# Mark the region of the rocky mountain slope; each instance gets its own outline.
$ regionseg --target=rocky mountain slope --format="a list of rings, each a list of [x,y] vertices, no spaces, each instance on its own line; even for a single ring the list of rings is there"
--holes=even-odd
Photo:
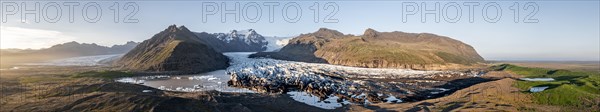
[[[263,51],[267,50],[267,45],[268,43],[263,36],[259,34],[253,29],[243,30],[241,31],[233,30],[229,33],[209,33],[203,32],[199,33],[195,33],[201,40],[206,41],[208,45],[214,48],[218,51],[223,52],[254,52]]]
[[[219,69],[225,69],[228,65],[229,59],[208,45],[207,45],[205,41],[201,40],[192,32],[183,26],[179,27],[172,25],[163,31],[155,35],[150,39],[144,41],[122,57],[116,64],[126,69],[142,71],[156,71],[165,72],[163,71],[175,72],[194,73],[211,71]]]
[[[399,68],[422,69],[432,70],[445,69],[455,69],[467,67],[485,61],[471,46],[451,38],[427,33],[384,32],[378,32],[372,29],[367,29],[363,35],[357,36],[344,34],[335,30],[321,28],[316,32],[307,34],[303,34],[289,41],[289,43],[278,52],[262,52],[250,56],[253,57],[269,57],[278,59],[307,62],[324,63],[349,66],[375,68]]]
[[[55,45],[47,49],[44,49],[37,51],[38,53],[57,54],[61,54],[65,53],[80,56],[99,55],[112,54],[116,54],[125,53],[134,48],[134,47],[140,43],[138,43],[131,41],[127,42],[126,44],[120,45],[114,45],[111,47],[101,46],[94,43],[89,44],[87,43],[80,43],[73,41],[74,42],[70,42],[62,44]]]

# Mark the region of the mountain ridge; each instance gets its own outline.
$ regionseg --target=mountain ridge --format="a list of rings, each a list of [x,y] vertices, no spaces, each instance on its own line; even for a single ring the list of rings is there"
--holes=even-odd
[[[212,47],[221,52],[256,52],[263,51],[267,50],[267,45],[269,44],[265,37],[259,34],[253,29],[244,30],[240,31],[234,30],[228,33],[216,33],[198,32],[194,32],[198,37]]]
[[[35,50],[31,49],[2,49],[3,53],[12,54],[32,54],[30,53],[39,54],[49,55],[56,54],[72,54],[75,56],[84,56],[95,55],[114,54],[118,54],[127,52],[127,51],[132,49],[138,44],[140,44],[138,42],[130,41],[124,44],[118,44],[110,46],[111,47],[99,45],[95,43],[81,43],[74,41],[70,41],[72,42],[68,42],[54,45],[48,48],[39,49]]]
[[[197,73],[211,71],[219,69],[223,69],[229,66],[229,59],[205,43],[208,43],[200,39],[192,32],[184,26],[177,27],[176,25],[171,25],[166,29],[156,34],[149,39],[144,41],[122,57],[122,58],[115,63],[117,65],[124,69],[136,71],[165,72]]]
[[[75,57],[84,56],[103,55],[116,54],[120,54],[125,53],[134,48],[138,43],[136,42],[130,41],[124,44],[118,45],[114,45],[110,47],[106,46],[102,46],[94,43],[81,43],[74,41],[55,45],[51,47],[42,49],[35,50],[31,49],[0,49],[1,62],[0,65],[12,65],[17,64],[37,62],[41,62],[59,59]]]
[[[473,47],[460,41],[448,37],[427,33],[406,33],[397,31],[393,32],[379,32],[372,29],[366,29],[364,34],[359,36],[347,35],[335,30],[324,28],[320,28],[318,31],[307,34],[303,34],[295,38],[291,39],[287,45],[277,52],[261,52],[251,55],[251,57],[269,57],[277,59],[317,63],[324,63],[349,66],[373,68],[402,68],[432,70],[453,69],[466,68],[481,63],[485,60],[477,53]]]

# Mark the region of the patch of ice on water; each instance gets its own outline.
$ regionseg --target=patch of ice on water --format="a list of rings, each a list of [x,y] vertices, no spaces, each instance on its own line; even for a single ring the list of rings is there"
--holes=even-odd
[[[552,78],[519,78],[520,80],[529,81],[556,81]]]
[[[196,92],[212,90],[223,92],[227,92],[244,93],[255,93],[257,92],[246,89],[242,89],[226,87],[220,87],[216,85],[195,85],[192,87],[172,87],[160,86],[156,88],[158,89],[167,91],[171,91],[190,92]]]
[[[432,94],[439,94],[450,90],[451,89],[439,88],[433,88],[431,89],[435,91],[433,92],[430,93]]]
[[[123,83],[140,84],[142,84],[146,81],[144,80],[137,80],[134,78],[122,78],[115,80],[115,81]]]
[[[318,96],[315,96],[305,92],[289,92],[286,94],[290,95],[290,97],[299,102],[300,102],[313,106],[325,109],[334,109],[340,107],[344,106],[343,105],[349,104],[351,103],[343,99],[343,102],[339,103],[337,101],[339,98],[336,96],[332,96],[322,101],[321,102]]]
[[[152,90],[144,90],[142,91],[143,93],[154,92]]]
[[[544,91],[546,89],[550,87],[548,86],[543,86],[541,87],[534,87],[530,88],[530,90],[529,91],[533,93],[538,92]]]
[[[143,85],[156,88],[161,90],[172,91],[190,92],[207,91],[214,90],[222,92],[229,92],[250,93],[254,93],[254,91],[244,88],[229,87],[226,82],[228,81],[230,76],[225,73],[225,70],[218,70],[216,71],[191,75],[182,75],[172,76],[164,75],[148,76],[144,76],[124,78],[117,79],[118,82],[133,83],[141,82],[138,80],[144,80]]]
[[[141,78],[150,80],[161,79],[168,79],[172,76],[164,75],[158,75],[154,76],[142,76]]]
[[[207,75],[205,76],[196,76],[188,77],[189,80],[208,80],[208,81],[220,79],[212,75]]]

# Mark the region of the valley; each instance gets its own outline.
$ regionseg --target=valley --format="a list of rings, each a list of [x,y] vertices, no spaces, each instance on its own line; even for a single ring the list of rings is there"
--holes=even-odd
[[[487,80],[462,88],[456,88],[431,98],[415,99],[411,100],[401,94],[397,94],[398,97],[389,97],[393,94],[382,94],[381,98],[387,96],[385,101],[378,103],[371,102],[366,104],[349,100],[338,101],[341,97],[329,95],[325,98],[311,92],[304,92],[300,89],[290,90],[286,94],[268,92],[264,89],[246,87],[240,88],[227,86],[224,82],[230,80],[230,74],[225,73],[241,70],[232,68],[194,75],[156,75],[135,76],[131,73],[123,72],[109,72],[114,67],[104,66],[87,66],[83,63],[77,66],[25,65],[19,66],[19,69],[1,70],[2,75],[0,79],[2,83],[2,103],[3,111],[9,110],[36,111],[36,107],[44,106],[51,102],[62,102],[50,107],[45,107],[44,110],[59,110],[82,111],[86,109],[114,111],[149,110],[157,111],[163,109],[182,109],[186,111],[194,111],[194,109],[213,111],[235,111],[248,110],[279,111],[290,111],[280,107],[288,107],[293,104],[296,108],[303,108],[295,111],[414,111],[418,110],[441,111],[451,110],[490,111],[502,110],[507,111],[558,111],[577,107],[566,105],[551,105],[554,103],[544,103],[537,99],[538,95],[548,94],[543,91],[539,93],[527,93],[529,83],[517,80],[527,76],[515,74],[514,68],[500,71],[491,71],[477,76],[473,75],[464,77],[477,77]],[[232,58],[242,58],[240,59],[232,59],[232,67],[241,65],[233,63],[240,62],[248,62],[257,63],[273,59],[254,59],[242,57],[251,54],[251,52],[243,53],[225,53]],[[118,80],[132,77],[154,77],[158,82],[154,82],[150,79],[141,79],[146,81],[142,84],[123,83]],[[414,86],[427,90],[427,84],[443,83],[445,78],[438,78],[439,82],[426,81],[414,82],[424,86]],[[130,99],[136,97],[145,99],[153,102],[138,103],[118,100],[117,99]],[[299,69],[284,63],[279,62],[281,69]],[[194,88],[195,85],[204,85],[205,88],[199,88],[192,91],[188,89],[177,89],[177,87]],[[347,67],[339,66],[314,64],[314,66],[331,66],[332,71],[336,67],[342,67],[334,70],[339,70]],[[597,108],[593,102],[584,103],[592,109]],[[425,92],[438,92],[440,91],[417,91],[413,94],[428,94]],[[130,108],[115,108],[116,102]],[[106,102],[99,105],[82,102],[98,102]],[[556,91],[563,88],[549,88],[547,91]],[[208,86],[217,84],[220,80],[222,85],[214,87]],[[307,69],[308,70],[324,72],[317,68]],[[218,89],[219,88],[235,88],[244,90]],[[431,75],[417,76],[412,80]],[[310,63],[303,63],[303,66],[311,66]],[[365,101],[371,101],[364,94]],[[401,74],[410,74],[411,72],[405,71]],[[172,105],[171,101],[181,102]],[[185,108],[186,103],[193,105]],[[170,87],[174,88],[160,88],[160,86]],[[593,93],[577,93],[581,94],[595,94]],[[428,73],[424,72],[412,71],[418,73]],[[531,87],[540,84],[534,83]],[[292,73],[299,71],[286,71]],[[366,88],[370,86],[360,85]],[[224,108],[232,106],[236,108]],[[574,102],[570,104],[581,104]]]
[[[236,112],[243,111],[565,111],[578,108],[586,108],[575,111],[595,111],[600,109],[599,74],[591,63],[544,63],[486,62],[470,45],[448,37],[427,33],[383,32],[368,29],[361,35],[344,34],[335,30],[322,28],[315,32],[291,38],[265,37],[251,29],[221,33],[194,32],[183,26],[171,25],[141,43],[128,42],[128,46],[98,47],[94,44],[81,44],[74,42],[58,45],[49,49],[75,49],[79,46],[90,46],[109,51],[103,52],[92,52],[101,50],[56,51],[78,54],[40,60],[19,62],[0,67],[0,101],[1,111],[232,111]],[[47,48],[35,51],[9,51],[31,56],[37,53],[49,52]],[[109,50],[115,48],[124,48],[130,49],[126,52]],[[533,65],[550,65],[551,67]]]

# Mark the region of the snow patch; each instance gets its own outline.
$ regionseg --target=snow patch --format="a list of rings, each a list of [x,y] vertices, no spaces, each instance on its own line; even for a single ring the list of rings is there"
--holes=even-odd
[[[402,100],[397,98],[392,95],[389,95],[386,99],[385,97],[386,103],[397,103],[404,102]]]

